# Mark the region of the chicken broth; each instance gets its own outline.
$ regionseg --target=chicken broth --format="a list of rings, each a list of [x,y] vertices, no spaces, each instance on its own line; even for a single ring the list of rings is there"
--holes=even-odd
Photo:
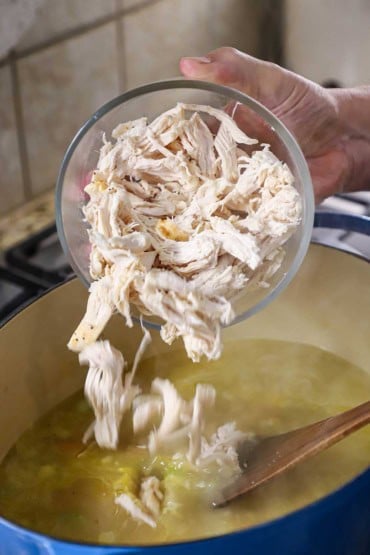
[[[167,454],[151,456],[132,433],[130,417],[125,415],[122,423],[119,449],[115,451],[100,449],[94,442],[84,445],[81,438],[94,417],[80,391],[51,411],[22,435],[0,466],[0,513],[3,517],[37,531],[65,539],[113,544],[152,544],[186,540],[222,534],[254,525],[288,513],[329,493],[367,467],[370,457],[370,428],[366,428],[225,508],[215,510],[210,508],[210,500],[220,486],[219,476],[208,469],[195,469],[183,458],[174,459]],[[197,382],[212,384],[217,392],[216,403],[208,418],[207,426],[214,428],[228,421],[235,421],[238,429],[260,435],[276,434],[336,414],[368,399],[370,392],[370,375],[337,356],[309,345],[267,340],[247,340],[227,343],[221,360],[193,365],[184,352],[171,350],[166,356],[149,358],[142,363],[136,379],[145,392],[156,376],[170,379],[185,399],[192,398]],[[142,476],[158,476],[164,495],[162,511],[155,528],[136,521],[113,502],[116,496],[127,492],[136,494]]]

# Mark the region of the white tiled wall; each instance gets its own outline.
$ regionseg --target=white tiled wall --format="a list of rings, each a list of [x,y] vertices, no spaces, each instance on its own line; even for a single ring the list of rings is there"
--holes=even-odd
[[[263,12],[282,3],[278,0],[36,0],[42,6],[33,25],[20,40],[11,56],[0,61],[0,212],[5,213],[30,198],[54,186],[58,169],[66,147],[81,124],[100,105],[126,88],[150,81],[178,75],[178,59],[184,55],[201,55],[222,45],[230,45],[257,55],[269,39],[268,32],[261,23]],[[337,78],[346,86],[370,82],[370,0],[285,0],[286,14],[286,60],[289,67],[319,82],[329,78]],[[0,1],[0,9],[12,0]]]
[[[42,192],[54,185],[63,153],[79,128],[91,114],[103,104],[119,93],[117,66],[117,55],[114,23],[110,23],[81,36],[61,43],[19,61],[19,75],[21,86],[21,94],[30,170],[31,188],[34,194]]]
[[[23,37],[17,48],[21,50],[33,46],[41,42],[51,39],[58,34],[80,26],[86,24],[94,22],[98,18],[114,13],[115,9],[115,0],[46,0],[39,10],[35,23]]]
[[[32,26],[20,40],[9,57],[0,61],[0,213],[6,213],[12,208],[54,186],[60,164],[66,148],[81,124],[101,105],[124,89],[142,83],[178,75],[178,59],[184,55],[201,55],[222,45],[231,45],[257,55],[260,36],[259,23],[261,0],[43,0],[37,16]]]

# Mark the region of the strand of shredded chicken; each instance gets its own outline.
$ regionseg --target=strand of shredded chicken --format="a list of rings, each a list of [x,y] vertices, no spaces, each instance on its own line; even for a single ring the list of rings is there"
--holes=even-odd
[[[141,358],[151,339],[149,332],[143,327],[144,335],[134,360],[131,372],[126,374],[123,382],[124,359],[121,353],[110,345],[109,341],[98,341],[86,346],[79,356],[80,364],[90,365],[85,382],[85,395],[94,411],[95,419],[84,435],[83,441],[87,442],[94,434],[98,446],[116,450],[119,439],[119,430],[123,414],[130,410],[135,397],[141,393],[141,388],[133,384],[136,371]]]
[[[183,339],[188,356],[195,362],[203,355],[213,360],[221,355],[221,325],[230,323],[234,317],[231,301],[235,293],[252,284],[267,287],[272,276],[281,265],[284,253],[282,246],[300,223],[302,205],[289,168],[272,153],[267,145],[258,145],[256,140],[247,136],[225,112],[207,106],[179,104],[150,123],[144,118],[118,125],[113,132],[111,141],[104,140],[96,170],[85,190],[89,197],[83,213],[90,227],[89,234],[91,245],[90,272],[93,279],[86,314],[70,340],[69,347],[77,352],[96,341],[114,312],[119,312],[125,317],[127,325],[132,326],[131,305],[135,305],[143,315],[155,315],[164,321],[161,332],[162,339],[170,344],[179,336]],[[200,114],[219,123],[217,133],[212,133]],[[257,149],[250,155],[243,148],[253,146]]]

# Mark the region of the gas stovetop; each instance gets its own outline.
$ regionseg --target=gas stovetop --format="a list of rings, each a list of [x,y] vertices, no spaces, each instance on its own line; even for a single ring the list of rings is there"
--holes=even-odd
[[[65,281],[74,275],[73,271],[66,259],[59,242],[55,225],[52,225],[4,252],[0,260],[0,324],[7,320],[12,314],[54,286]],[[363,234],[345,230],[340,226],[336,229],[330,229],[319,227],[315,227],[312,238],[314,241],[336,247],[370,258],[370,237]],[[343,214],[351,214],[355,216],[370,216],[370,192],[366,192],[334,197],[327,200],[317,209],[316,224],[320,223],[320,214],[324,213]]]
[[[0,268],[0,323],[5,321],[15,312],[36,298],[49,289],[73,276],[73,271],[66,259],[59,242],[55,224],[46,228],[4,252],[1,257]]]

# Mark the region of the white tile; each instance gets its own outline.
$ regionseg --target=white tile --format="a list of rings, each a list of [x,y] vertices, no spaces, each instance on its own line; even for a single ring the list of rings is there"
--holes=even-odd
[[[163,0],[144,9],[126,16],[123,21],[125,47],[127,84],[129,88],[147,82],[173,77],[179,75],[178,64],[179,57],[183,55],[195,55],[207,48],[207,31],[206,22],[207,2],[176,0]]]
[[[24,200],[20,159],[17,139],[16,126],[12,95],[10,70],[6,66],[0,69],[0,199],[0,213],[6,213]]]
[[[324,0],[286,0],[286,20],[285,43],[286,59],[290,68],[317,82],[321,83],[328,79],[336,79],[344,86],[353,86],[370,83],[370,75],[369,53],[370,47],[370,3],[366,0]]]
[[[79,25],[90,23],[103,16],[112,14],[115,10],[116,5],[114,0],[47,0],[42,6],[38,13],[32,26],[23,37],[17,46],[20,50],[30,47],[49,39],[60,33],[81,26]]]
[[[39,8],[45,0],[1,0],[0,5],[0,59],[5,56],[8,52],[16,46],[20,40],[33,24],[38,13]]]
[[[254,54],[257,45],[258,25],[256,3],[251,0],[162,0],[124,17],[123,21],[125,46],[127,85],[130,88],[143,83],[171,77],[179,75],[178,62],[181,56],[203,55],[212,50],[221,46],[230,45]]]
[[[115,31],[115,24],[111,23],[80,37],[64,42],[19,61],[19,69],[28,153],[29,153],[32,189],[35,194],[54,186],[58,170],[66,148],[81,125],[101,105],[118,94],[117,55]]]

